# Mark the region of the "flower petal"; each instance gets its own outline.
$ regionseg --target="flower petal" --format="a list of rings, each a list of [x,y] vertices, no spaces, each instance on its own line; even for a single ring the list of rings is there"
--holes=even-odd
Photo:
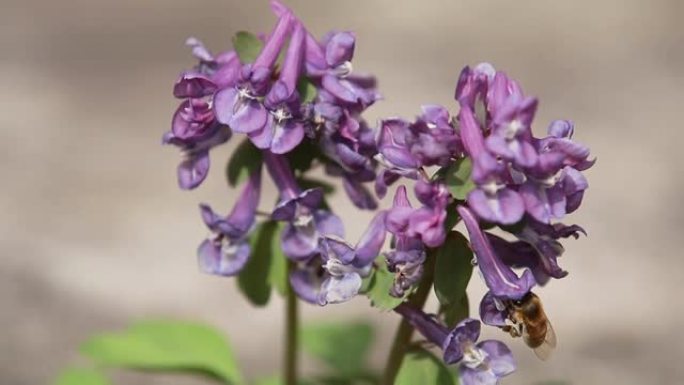
[[[177,169],[177,174],[179,187],[186,190],[193,189],[200,185],[207,176],[210,165],[208,150],[190,155],[180,163]]]

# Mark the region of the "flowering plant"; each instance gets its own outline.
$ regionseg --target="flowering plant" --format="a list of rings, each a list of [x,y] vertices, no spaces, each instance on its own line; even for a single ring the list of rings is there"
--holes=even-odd
[[[332,32],[319,39],[311,34],[293,12],[277,0],[270,1],[278,22],[270,33],[256,35],[241,31],[233,38],[233,50],[214,54],[197,39],[187,39],[197,64],[181,74],[172,91],[181,102],[173,116],[171,130],[163,136],[163,143],[180,148],[183,157],[176,171],[180,189],[190,190],[199,186],[209,174],[211,150],[231,140],[241,140],[227,166],[227,179],[236,192],[236,206],[224,217],[206,204],[200,204],[201,219],[211,233],[197,248],[200,269],[206,273],[237,278],[241,291],[257,306],[267,305],[273,287],[286,298],[286,361],[282,384],[298,384],[297,359],[300,339],[307,350],[335,367],[335,376],[313,383],[446,384],[494,385],[517,368],[510,349],[500,340],[478,341],[482,323],[505,330],[501,338],[521,337],[543,359],[555,345],[555,335],[534,290],[568,274],[557,264],[563,250],[560,240],[585,233],[581,227],[559,222],[579,207],[588,184],[582,172],[593,165],[588,148],[572,140],[574,123],[562,119],[550,123],[545,137],[536,137],[531,130],[538,100],[525,95],[517,82],[487,63],[462,69],[455,90],[458,113],[437,105],[425,105],[414,121],[393,117],[380,120],[375,128],[363,119],[364,111],[380,99],[374,77],[355,72],[352,62],[356,40],[353,32]],[[298,301],[325,306],[347,301],[365,295],[376,308],[394,311],[401,320],[383,375],[366,370],[361,359],[370,333],[365,325],[314,327],[298,338]],[[182,355],[166,367],[161,361],[116,358],[117,342],[101,338],[87,343],[85,351],[97,360],[111,365],[151,369],[180,368],[206,371],[228,383],[244,383],[229,353],[221,354],[221,343],[208,363]],[[376,211],[359,240],[351,243],[328,197],[334,190],[333,184],[313,178],[310,171],[321,166],[329,180],[339,179],[347,196],[358,209]],[[165,329],[177,330],[176,336],[211,332],[191,325],[140,325],[118,338],[141,339]],[[470,317],[466,289],[475,268],[490,291],[481,299],[478,316]],[[273,183],[280,195],[273,206],[260,200],[263,183]],[[422,308],[433,290],[441,304],[434,315]],[[391,206],[378,209],[390,189],[394,189]],[[454,228],[462,221],[467,237]],[[419,343],[412,343],[414,330],[420,334]]]

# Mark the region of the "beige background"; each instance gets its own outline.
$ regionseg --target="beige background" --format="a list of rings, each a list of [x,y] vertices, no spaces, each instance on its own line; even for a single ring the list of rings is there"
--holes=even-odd
[[[274,20],[265,1],[96,0],[0,0],[0,170],[3,189],[0,195],[0,383],[8,384],[46,384],[59,368],[77,359],[76,346],[93,332],[123,326],[130,320],[159,315],[206,320],[230,335],[249,377],[278,370],[281,304],[278,300],[267,310],[253,309],[239,297],[233,281],[198,274],[193,251],[205,234],[196,205],[201,200],[227,211],[233,198],[221,178],[229,148],[213,152],[214,172],[198,192],[177,191],[174,170],[179,157],[176,150],[159,146],[176,104],[169,93],[179,71],[193,62],[182,41],[191,34],[204,40],[214,49],[228,48],[230,35],[241,29],[268,31]],[[525,347],[515,344],[521,370],[505,384],[534,384],[543,380],[566,379],[575,384],[680,384],[684,382],[681,281],[680,233],[683,224],[681,143],[684,78],[684,3],[676,0],[552,1],[289,1],[317,36],[332,28],[356,30],[359,39],[354,68],[378,74],[386,100],[368,111],[369,121],[388,115],[415,116],[421,103],[438,102],[456,109],[451,95],[461,66],[487,60],[521,81],[527,93],[541,97],[537,133],[553,118],[574,118],[579,140],[590,145],[599,162],[588,174],[591,184],[583,209],[568,220],[585,226],[591,237],[569,242],[562,263],[572,274],[541,291],[561,344],[552,361],[541,364]],[[380,328],[372,364],[381,365],[398,317],[374,311],[360,298],[346,305],[304,309],[307,321],[329,317],[372,319]],[[144,384],[196,383],[191,379],[159,376],[118,375],[117,383]],[[342,209],[353,241],[369,216]],[[471,285],[471,296],[481,296],[482,284]]]

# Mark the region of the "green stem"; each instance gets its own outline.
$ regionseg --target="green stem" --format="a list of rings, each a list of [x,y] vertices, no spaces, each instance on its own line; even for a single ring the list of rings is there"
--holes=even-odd
[[[298,311],[298,301],[296,295],[290,286],[287,284],[286,295],[286,325],[284,369],[284,375],[285,385],[297,385],[298,345],[299,320]],[[292,262],[288,261],[288,275],[293,266]]]
[[[402,363],[405,355],[407,353],[414,330],[413,326],[405,319],[402,317],[393,342],[383,376],[381,385],[393,385]],[[427,259],[424,268],[424,274],[416,291],[408,298],[408,303],[416,308],[423,309],[431,290],[434,278],[434,264],[435,258],[432,252],[428,251]]]

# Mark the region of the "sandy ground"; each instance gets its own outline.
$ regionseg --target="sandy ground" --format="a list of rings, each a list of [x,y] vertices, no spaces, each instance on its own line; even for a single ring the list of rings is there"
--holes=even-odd
[[[179,154],[158,144],[176,105],[169,93],[179,70],[193,63],[182,43],[189,34],[202,38],[212,47],[229,47],[229,37],[239,29],[268,30],[273,21],[264,1],[173,0],[123,1],[63,0],[59,2],[2,0],[0,19],[0,110],[0,169],[3,185],[0,201],[0,347],[0,383],[30,385],[49,382],[59,368],[78,360],[75,347],[91,333],[123,326],[131,320],[160,315],[207,321],[229,334],[249,378],[278,370],[280,346],[280,300],[266,310],[253,309],[239,297],[233,281],[198,274],[193,250],[205,234],[195,204],[204,200],[226,211],[233,198],[223,183],[221,169],[231,149],[213,152],[214,172],[198,192],[177,191],[173,174]],[[568,243],[562,263],[572,274],[541,292],[561,343],[552,361],[541,364],[523,346],[515,346],[521,370],[505,384],[535,384],[544,380],[568,380],[574,384],[680,384],[684,382],[682,325],[681,274],[684,263],[677,244],[684,219],[679,197],[684,186],[679,144],[684,140],[681,119],[684,83],[684,3],[676,0],[646,1],[368,1],[290,1],[309,27],[319,35],[331,28],[356,30],[358,40],[355,68],[378,74],[386,100],[369,111],[370,122],[387,115],[415,116],[421,103],[441,103],[455,109],[452,93],[461,66],[488,60],[521,81],[526,91],[542,99],[535,130],[541,131],[552,118],[574,118],[578,140],[589,144],[600,162],[588,174],[591,184],[583,209],[568,220],[585,226],[591,237]],[[380,367],[398,318],[369,309],[363,298],[341,306],[304,309],[307,321],[329,318],[370,319],[379,327],[372,363]],[[122,374],[116,383],[141,384],[202,383],[196,379]],[[354,240],[369,217],[355,212],[341,196],[337,203]],[[481,296],[482,284],[471,286],[471,297]]]

